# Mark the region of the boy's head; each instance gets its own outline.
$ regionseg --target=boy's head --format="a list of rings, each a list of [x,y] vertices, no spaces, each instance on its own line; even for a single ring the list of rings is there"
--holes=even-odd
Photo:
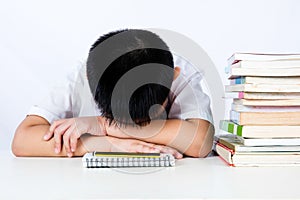
[[[164,41],[158,36],[150,31],[133,29],[128,29],[108,33],[102,36],[93,44],[90,50],[87,62],[87,74],[91,91],[96,102],[104,117],[106,117],[110,123],[116,123],[124,125],[131,124],[145,125],[149,123],[152,118],[159,116],[162,111],[161,106],[156,105],[166,105],[167,99],[173,79],[174,73],[174,66],[172,54]]]

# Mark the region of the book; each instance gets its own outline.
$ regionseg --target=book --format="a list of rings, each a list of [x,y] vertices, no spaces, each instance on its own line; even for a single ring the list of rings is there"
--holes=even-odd
[[[278,83],[283,84],[300,84],[300,77],[263,77],[265,76],[257,77],[253,77],[247,76],[249,77],[238,77],[234,79],[230,79],[230,83],[231,85],[236,84],[247,84],[245,83],[254,84],[273,84],[277,85]]]
[[[300,126],[274,125],[240,125],[233,122],[229,120],[220,120],[219,127],[220,129],[232,134],[233,134],[246,138],[300,138]]]
[[[230,114],[230,120],[240,125],[300,125],[300,112],[237,112],[231,109]]]
[[[285,99],[300,99],[300,93],[296,93],[278,92],[248,92],[239,91],[235,92],[226,92],[224,96],[224,98],[228,98],[243,99],[254,99],[265,100],[278,99],[276,100]]]
[[[273,54],[255,53],[247,53],[235,52],[227,61],[228,65],[231,65],[238,62],[243,60],[252,61],[274,61],[299,60],[300,58],[300,54],[286,54],[288,53],[282,54]]]
[[[295,84],[254,84],[235,84],[233,85],[226,85],[225,88],[225,92],[234,92],[238,91],[249,92],[266,92],[287,93],[285,92],[294,93],[299,93],[300,91],[300,83],[299,85]]]
[[[300,138],[247,138],[239,137],[240,140],[243,145],[248,146],[276,146],[280,145],[295,146],[300,146]]]
[[[216,145],[216,151],[221,158],[228,164],[231,166],[295,166],[293,165],[298,166],[300,165],[300,152],[271,152],[273,151],[267,152],[236,152],[222,144],[218,143]]]
[[[247,99],[233,99],[233,103],[238,105],[253,106],[300,106],[300,99],[285,99],[265,100]]]
[[[111,167],[109,168],[131,167],[170,167],[175,166],[175,159],[172,154],[152,153],[135,153],[113,152],[92,152],[90,153],[86,153],[82,158],[82,162],[84,167],[89,168],[106,168]]]
[[[224,136],[218,136],[214,137],[217,138],[214,140],[225,146],[231,149],[235,152],[284,152],[282,151],[290,152],[294,152],[299,151],[300,153],[300,145],[275,145],[257,146],[252,146],[244,145],[240,139],[240,137],[230,134],[226,134],[232,137]]]
[[[287,60],[281,60],[263,61],[256,61],[242,60],[238,62],[231,65],[232,68],[266,68],[270,69],[281,68],[281,69],[286,68],[299,68],[300,66],[300,59],[291,59]],[[300,58],[300,55],[299,56]]]
[[[240,105],[232,103],[231,106],[231,110],[233,110],[239,112],[300,112],[300,106],[250,106]]]
[[[218,138],[222,137],[223,138],[229,137],[230,138],[234,137],[234,139],[240,141],[238,142],[245,146],[288,146],[300,146],[300,137],[298,138],[249,138],[243,137],[236,135],[230,133],[220,129],[217,135],[215,135],[215,141],[218,141]]]
[[[226,69],[226,73],[228,74],[228,78],[231,79],[236,78],[242,76],[256,76],[260,77],[261,76],[266,77],[264,76],[275,77],[295,77],[300,76],[300,67],[298,68],[287,68],[283,69],[279,68],[272,69],[260,68],[234,68]]]

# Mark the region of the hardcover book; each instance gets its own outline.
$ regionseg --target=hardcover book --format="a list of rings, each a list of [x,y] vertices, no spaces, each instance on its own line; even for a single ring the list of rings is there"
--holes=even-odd
[[[216,151],[219,155],[225,162],[231,166],[299,166],[300,164],[300,152],[296,151],[297,152],[236,152],[222,144],[218,143],[216,145]]]

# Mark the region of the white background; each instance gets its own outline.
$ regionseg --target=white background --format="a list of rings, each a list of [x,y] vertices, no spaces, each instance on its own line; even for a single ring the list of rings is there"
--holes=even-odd
[[[17,126],[25,116],[30,106],[39,100],[55,82],[63,79],[68,72],[86,58],[89,47],[100,35],[112,30],[126,28],[160,28],[172,30],[183,34],[195,41],[206,51],[218,68],[220,74],[225,82],[225,76],[223,70],[226,64],[226,59],[234,52],[240,51],[245,52],[287,52],[300,53],[300,1],[284,0],[265,1],[259,0],[240,1],[229,0],[225,1],[209,0],[205,1],[159,0],[144,1],[140,0],[109,0],[104,1],[96,0],[76,1],[72,0],[31,1],[33,0],[19,1],[12,0],[8,1],[1,0],[0,5],[0,99],[0,149],[9,149],[12,137]]]

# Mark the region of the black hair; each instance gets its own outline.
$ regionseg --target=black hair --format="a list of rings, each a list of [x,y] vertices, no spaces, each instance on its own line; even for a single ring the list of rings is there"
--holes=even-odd
[[[102,36],[91,46],[87,62],[87,75],[91,91],[96,102],[102,114],[110,123],[114,122],[124,125],[129,124],[146,125],[151,121],[151,117],[159,113],[159,109],[154,109],[156,104],[162,105],[168,97],[174,74],[174,68],[173,57],[167,45],[159,36],[152,32],[146,30],[132,29],[125,29],[111,32]],[[116,85],[118,85],[118,92],[114,93]],[[138,87],[134,88],[136,84],[142,84]],[[147,80],[144,85],[141,80]],[[131,92],[129,89],[136,88]],[[132,73],[132,76],[127,75]]]

